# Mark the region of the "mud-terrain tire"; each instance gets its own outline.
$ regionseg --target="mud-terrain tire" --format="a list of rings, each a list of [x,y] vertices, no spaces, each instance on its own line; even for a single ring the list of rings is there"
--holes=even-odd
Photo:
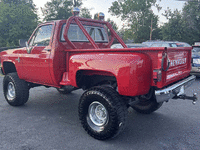
[[[113,88],[109,87],[98,86],[90,89],[84,92],[80,99],[79,104],[79,118],[83,127],[89,135],[99,140],[105,140],[114,137],[120,133],[125,127],[126,125],[127,112],[127,107],[118,94]]]
[[[76,88],[72,86],[68,86],[70,87],[62,88],[56,88],[59,93],[62,94],[68,94],[75,90]]]
[[[157,103],[156,99],[154,94],[152,94],[151,98],[147,99],[145,98],[141,98],[139,103],[134,105],[135,106],[131,106],[134,110],[140,113],[145,114],[149,114],[157,110],[162,106],[163,102],[159,103]]]
[[[15,106],[19,106],[23,105],[28,101],[29,95],[29,88],[27,82],[23,80],[19,79],[17,73],[10,73],[6,75],[5,74],[3,81],[3,90],[4,96],[6,100],[10,105]]]

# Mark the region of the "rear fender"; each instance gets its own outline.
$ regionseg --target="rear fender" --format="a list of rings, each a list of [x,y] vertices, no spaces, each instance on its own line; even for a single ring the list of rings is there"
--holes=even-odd
[[[118,90],[119,94],[129,96],[133,96],[147,94],[149,90],[151,85],[152,73],[152,63],[149,56],[145,54],[139,53],[133,53],[129,54],[125,53],[110,53],[108,54],[76,54],[70,57],[69,63],[69,67],[68,78],[71,85],[76,86],[77,86],[77,83],[76,78],[77,72],[83,71],[89,75],[95,75],[93,74],[99,75],[103,74],[113,76],[117,79]]]

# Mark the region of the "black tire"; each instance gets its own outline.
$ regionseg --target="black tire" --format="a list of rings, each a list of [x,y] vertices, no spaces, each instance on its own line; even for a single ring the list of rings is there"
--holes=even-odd
[[[116,136],[117,135],[125,128],[127,115],[127,107],[118,94],[113,88],[97,86],[90,89],[83,93],[83,94],[80,99],[79,104],[79,118],[83,127],[89,135],[95,138],[95,139],[102,140],[108,139]]]
[[[29,95],[29,90],[27,82],[23,80],[19,79],[17,73],[10,73],[6,75],[5,74],[3,81],[3,90],[4,96],[6,100],[10,105],[15,106],[19,106],[23,105],[28,101]]]
[[[68,94],[75,90],[76,88],[72,86],[70,86],[68,87],[60,88],[56,88],[59,93],[64,94]]]
[[[152,94],[150,98],[146,99],[147,98],[141,98],[139,99],[139,103],[136,104],[132,106],[131,107],[136,111],[143,114],[149,114],[157,110],[162,106],[163,102],[159,103],[157,103],[156,99],[154,94]]]

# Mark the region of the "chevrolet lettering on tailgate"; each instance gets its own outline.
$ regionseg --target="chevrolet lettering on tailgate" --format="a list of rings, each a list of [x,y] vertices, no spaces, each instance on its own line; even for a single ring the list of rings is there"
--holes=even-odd
[[[170,66],[175,66],[183,64],[186,64],[187,60],[187,58],[182,58],[180,59],[174,60],[170,60]]]

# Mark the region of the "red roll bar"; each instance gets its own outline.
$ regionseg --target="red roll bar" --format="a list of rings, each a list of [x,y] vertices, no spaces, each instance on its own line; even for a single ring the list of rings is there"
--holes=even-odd
[[[75,16],[71,16],[66,22],[66,26],[64,30],[64,38],[65,40],[69,45],[72,49],[76,49],[76,47],[69,39],[67,35],[70,25],[72,22],[74,20],[76,24],[77,24],[89,41],[95,49],[96,49],[100,48],[98,46],[92,38],[88,33],[82,24],[81,21],[89,22],[93,23],[97,23],[101,24],[106,25],[108,29],[109,29],[111,33],[111,37],[112,37],[110,41],[106,47],[110,47],[112,44],[114,40],[115,37],[121,45],[125,48],[127,48],[126,44],[123,41],[119,36],[114,30],[115,29],[113,29],[111,24],[107,22],[99,20],[95,20],[91,19],[83,18]]]

